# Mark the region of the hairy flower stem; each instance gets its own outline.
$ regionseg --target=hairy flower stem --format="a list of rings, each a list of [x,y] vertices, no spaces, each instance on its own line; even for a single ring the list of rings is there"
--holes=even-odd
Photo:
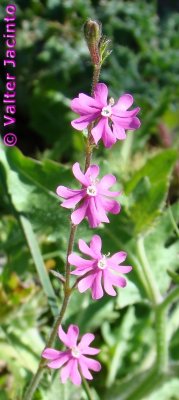
[[[89,168],[91,161],[94,144],[94,142],[93,138],[91,134],[91,130],[92,130],[94,124],[92,123],[91,123],[88,128],[88,134],[86,148],[86,155],[85,166],[84,173]],[[101,66],[99,63],[98,65],[94,65],[93,77],[92,84],[91,94],[92,98],[94,96],[94,92],[96,85],[98,82],[100,74]]]
[[[72,292],[70,285],[70,265],[68,261],[68,255],[72,252],[74,243],[77,226],[71,223],[69,239],[67,251],[65,269],[64,296],[62,306],[59,315],[56,320],[53,327],[49,338],[47,342],[45,347],[51,347],[54,341],[58,331],[58,327],[61,323],[68,305],[69,299]],[[45,363],[46,365],[46,360],[41,357],[41,361],[40,362],[36,373],[33,377],[25,394],[23,400],[31,400],[38,386],[43,375],[44,369]],[[92,124],[88,129],[88,134],[85,159],[85,165],[84,171],[85,173],[90,164],[94,145],[93,146],[91,138],[91,134]],[[91,94],[94,95],[94,90],[97,83],[99,79],[100,69],[100,63],[99,66],[94,64],[94,68],[92,84],[92,90]],[[89,397],[88,392],[87,394],[89,399],[92,400]],[[87,388],[86,391],[87,393]]]

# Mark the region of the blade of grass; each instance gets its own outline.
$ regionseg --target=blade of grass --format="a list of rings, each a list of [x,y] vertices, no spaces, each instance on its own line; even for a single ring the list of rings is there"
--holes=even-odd
[[[58,313],[58,311],[57,300],[49,277],[44,263],[43,260],[36,237],[33,231],[32,226],[30,222],[26,217],[21,215],[19,218],[29,249],[33,260],[37,270],[38,275],[44,291],[48,299],[48,302],[52,312],[55,317]]]

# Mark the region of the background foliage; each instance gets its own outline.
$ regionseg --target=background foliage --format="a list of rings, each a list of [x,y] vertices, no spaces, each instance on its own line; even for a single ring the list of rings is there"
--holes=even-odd
[[[177,113],[179,89],[178,81],[179,67],[179,39],[178,35],[179,17],[177,1],[102,1],[17,0],[17,124],[18,148],[6,148],[1,144],[0,160],[1,226],[0,233],[0,305],[1,309],[0,348],[0,383],[1,387],[0,400],[17,400],[21,398],[25,387],[32,373],[36,371],[40,354],[61,301],[62,291],[59,281],[49,273],[53,268],[63,274],[69,227],[69,213],[60,207],[55,191],[58,184],[75,185],[71,172],[71,162],[78,160],[83,163],[85,142],[82,135],[72,129],[70,122],[74,115],[69,107],[69,101],[81,91],[90,92],[92,70],[88,52],[82,33],[82,26],[87,17],[98,18],[103,24],[103,31],[111,40],[112,53],[102,71],[101,80],[110,85],[110,94],[117,99],[122,92],[131,92],[141,109],[140,117],[142,121],[141,130],[128,134],[127,141],[116,144],[112,150],[107,151],[100,145],[93,159],[100,164],[103,174],[109,171],[116,175],[123,191],[122,202],[122,212],[117,216],[110,218],[111,223],[98,229],[104,243],[104,253],[125,250],[128,254],[128,261],[134,266],[126,289],[119,291],[116,298],[106,297],[97,302],[92,301],[88,293],[84,295],[75,292],[65,317],[64,324],[77,323],[82,332],[95,331],[97,345],[101,347],[100,360],[104,367],[94,380],[94,395],[96,399],[125,400],[177,400],[179,388],[178,372],[179,342],[178,324],[179,316],[179,307],[176,301],[168,311],[167,336],[170,365],[167,373],[158,375],[153,370],[157,350],[155,320],[155,313],[151,305],[150,295],[140,272],[143,267],[137,248],[137,236],[144,238],[145,248],[153,279],[164,298],[179,282],[178,273],[179,265],[178,226],[179,220],[178,191],[179,167],[177,157],[179,118]],[[74,399],[85,399],[85,393],[69,384],[65,387],[59,383],[58,374],[52,377],[48,371],[34,399],[39,400]],[[89,240],[93,233],[84,222],[79,228],[77,236]],[[0,13],[2,19],[7,1],[2,1]],[[1,78],[1,88],[6,81]]]

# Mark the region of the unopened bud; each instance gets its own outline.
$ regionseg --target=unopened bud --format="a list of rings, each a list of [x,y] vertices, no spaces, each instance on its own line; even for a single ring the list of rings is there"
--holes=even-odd
[[[100,63],[99,45],[101,37],[101,23],[88,19],[84,25],[84,34],[90,53],[93,64],[95,64],[96,65]]]

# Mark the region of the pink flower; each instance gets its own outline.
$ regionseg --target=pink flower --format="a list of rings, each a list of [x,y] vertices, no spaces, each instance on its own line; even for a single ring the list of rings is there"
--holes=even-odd
[[[80,168],[79,163],[75,163],[72,169],[75,177],[82,185],[82,189],[75,190],[62,186],[57,187],[56,191],[59,196],[66,199],[61,205],[66,208],[73,208],[80,202],[79,207],[72,213],[71,218],[72,222],[77,226],[86,216],[88,220],[91,227],[94,228],[98,226],[102,222],[109,223],[109,220],[105,212],[110,212],[113,214],[118,214],[120,211],[120,206],[117,201],[108,198],[118,196],[121,192],[112,192],[108,190],[108,189],[115,184],[116,180],[114,176],[110,174],[106,175],[100,180],[97,179],[99,172],[99,166],[95,165],[91,165],[87,170],[86,173],[82,173]]]
[[[126,274],[132,270],[132,266],[128,266],[118,265],[126,259],[127,254],[123,251],[116,253],[110,257],[101,253],[102,242],[99,235],[94,235],[90,243],[90,246],[87,245],[84,240],[80,239],[79,242],[79,247],[80,251],[89,256],[91,259],[84,259],[74,253],[69,255],[68,260],[70,264],[77,267],[71,274],[79,276],[82,276],[78,284],[78,290],[82,293],[91,287],[92,297],[94,299],[99,299],[104,295],[104,291],[110,295],[115,297],[116,293],[112,285],[119,287],[126,287],[126,279],[118,274]],[[84,274],[86,276],[83,278]]]
[[[49,368],[56,369],[63,367],[60,374],[62,383],[65,383],[68,378],[72,381],[73,384],[77,385],[81,385],[81,376],[79,370],[79,368],[83,377],[91,381],[93,378],[89,370],[96,371],[101,371],[101,366],[99,362],[87,356],[90,355],[94,355],[98,354],[100,350],[89,346],[92,341],[94,340],[95,336],[90,333],[84,334],[78,344],[77,343],[78,338],[79,334],[79,330],[78,326],[74,325],[70,325],[66,334],[59,325],[58,334],[60,339],[66,347],[66,351],[59,351],[52,348],[47,348],[42,352],[42,357],[50,360],[47,364]]]
[[[114,106],[114,99],[110,99],[107,103],[108,91],[107,86],[103,83],[97,83],[94,94],[94,98],[81,93],[80,93],[78,98],[73,99],[71,103],[71,107],[74,112],[80,114],[80,118],[75,119],[71,123],[74,128],[78,130],[83,130],[91,123],[95,121],[95,125],[91,132],[96,144],[102,139],[105,147],[109,148],[118,140],[124,140],[126,136],[125,130],[134,130],[140,127],[140,120],[136,116],[140,109],[139,107],[135,108],[132,110],[128,111],[128,109],[133,103],[133,97],[129,94],[125,94],[120,97]]]

